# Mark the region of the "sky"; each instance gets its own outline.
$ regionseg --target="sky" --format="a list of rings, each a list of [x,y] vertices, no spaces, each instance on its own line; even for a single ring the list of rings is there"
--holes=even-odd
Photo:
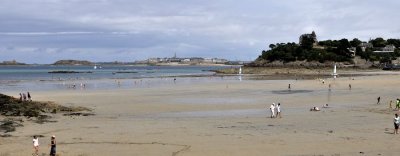
[[[350,38],[358,38],[365,41],[375,37],[392,38],[400,38],[400,17],[397,10],[400,6],[400,0],[248,0],[244,1],[234,0],[0,0],[0,61],[15,59],[19,62],[30,63],[52,63],[61,59],[73,59],[95,61],[120,61],[129,62],[155,57],[172,57],[175,53],[179,57],[191,57],[222,58],[230,60],[254,60],[260,55],[262,50],[268,50],[268,45],[276,43],[297,42],[300,35],[314,30],[319,40]]]

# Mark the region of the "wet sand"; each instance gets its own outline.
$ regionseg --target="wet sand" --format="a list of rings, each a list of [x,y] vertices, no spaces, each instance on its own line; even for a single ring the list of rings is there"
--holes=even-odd
[[[400,135],[393,135],[393,117],[396,112],[388,109],[389,100],[393,100],[393,107],[396,98],[400,98],[400,77],[397,75],[360,76],[353,80],[349,78],[326,79],[324,84],[318,80],[258,80],[206,82],[191,84],[186,83],[174,85],[166,85],[158,87],[104,90],[75,90],[43,91],[34,93],[35,100],[54,101],[64,105],[85,106],[93,109],[96,116],[85,116],[71,117],[58,115],[54,118],[59,122],[42,124],[36,124],[26,121],[23,127],[19,127],[16,132],[12,132],[13,137],[5,138],[0,138],[0,155],[30,155],[32,151],[32,135],[44,135],[40,140],[41,146],[40,153],[49,153],[50,136],[54,134],[58,143],[57,152],[61,155],[167,155],[188,155],[193,156],[216,155],[226,156],[237,155],[359,155],[397,155],[400,151]],[[282,104],[282,118],[270,119],[269,105],[273,102]],[[315,105],[322,109],[318,112],[310,112],[309,109]],[[329,103],[330,108],[321,108],[325,103]],[[382,104],[376,105],[378,95]],[[286,90],[289,83],[291,84],[291,91]],[[16,96],[16,92],[4,93]],[[348,84],[352,84],[352,90],[348,89]],[[331,92],[327,87],[331,83]]]

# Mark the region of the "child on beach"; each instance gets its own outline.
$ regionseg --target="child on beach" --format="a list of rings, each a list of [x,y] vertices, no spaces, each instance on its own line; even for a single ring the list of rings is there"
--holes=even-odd
[[[38,136],[33,136],[33,146],[35,153],[33,153],[37,156],[38,156],[39,150],[39,141],[37,137]]]
[[[55,136],[54,134],[51,138],[51,145],[50,143],[51,148],[50,152],[50,156],[56,156],[56,143]]]

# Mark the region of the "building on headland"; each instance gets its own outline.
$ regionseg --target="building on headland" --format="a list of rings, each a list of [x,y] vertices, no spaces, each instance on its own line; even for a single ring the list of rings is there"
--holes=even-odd
[[[25,63],[21,63],[16,61],[17,60],[12,60],[10,61],[6,61],[0,62],[0,65],[25,65]]]
[[[9,61],[3,61],[3,64],[17,64],[17,61],[16,60],[13,60]]]
[[[356,47],[352,47],[348,48],[349,51],[350,52],[352,57],[355,57],[356,55]]]
[[[391,53],[395,51],[396,47],[393,45],[387,45],[384,47],[374,47],[373,44],[365,42],[362,43],[357,46],[360,47],[362,52],[367,52],[365,51],[369,48],[372,48],[374,53]],[[356,47],[351,47],[354,48]]]
[[[176,56],[176,52],[175,55],[173,57],[157,58],[148,58],[146,62],[150,64],[159,64],[163,63],[172,64],[225,64],[229,61],[225,59],[215,58],[211,58],[193,57],[187,57],[181,58]]]
[[[377,50],[372,51],[375,53],[393,53],[395,51],[396,47],[393,45],[386,45],[385,47],[381,47],[377,48]]]
[[[302,34],[299,38],[299,42],[300,46],[302,44],[304,39],[312,39],[313,41],[313,46],[317,46],[318,44],[318,42],[316,34],[313,30],[311,34]]]
[[[371,43],[363,42],[362,43],[358,45],[361,49],[363,53],[364,52],[365,52],[367,48],[372,48],[373,46]]]

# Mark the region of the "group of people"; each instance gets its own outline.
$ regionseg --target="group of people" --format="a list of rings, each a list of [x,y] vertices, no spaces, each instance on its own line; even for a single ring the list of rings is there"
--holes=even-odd
[[[76,89],[77,87],[78,86],[74,83],[72,84],[67,84],[67,88],[69,88]],[[85,89],[86,88],[86,84],[84,83],[80,83],[80,87],[81,89]],[[66,83],[62,84],[65,85],[65,84]]]
[[[281,110],[280,103],[277,104],[277,105],[274,103],[272,103],[270,107],[271,114],[271,118],[277,118],[279,116],[280,119],[281,117]]]
[[[34,155],[38,156],[39,154],[39,138],[37,136],[33,136],[33,141]],[[51,147],[50,152],[50,156],[56,156],[56,143],[55,136],[54,134],[51,138],[51,142],[50,147]]]
[[[25,93],[27,94],[23,93],[19,93],[19,97],[20,95],[19,100],[22,101],[32,101],[32,96],[31,98],[30,92]]]

